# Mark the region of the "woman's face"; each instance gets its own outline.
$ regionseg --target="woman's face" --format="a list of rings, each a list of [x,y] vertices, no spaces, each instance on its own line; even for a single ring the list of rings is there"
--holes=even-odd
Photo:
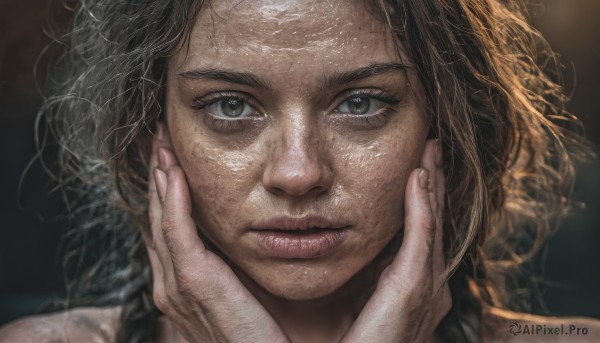
[[[243,272],[272,294],[288,299],[305,300],[327,295],[338,289],[371,261],[390,241],[402,226],[404,191],[408,175],[419,163],[430,124],[418,98],[420,88],[413,70],[402,67],[407,60],[398,55],[392,36],[377,16],[363,3],[339,0],[325,1],[215,1],[200,12],[194,24],[189,41],[169,62],[167,88],[167,119],[174,150],[187,177],[194,205],[194,218],[202,234],[211,241]]]

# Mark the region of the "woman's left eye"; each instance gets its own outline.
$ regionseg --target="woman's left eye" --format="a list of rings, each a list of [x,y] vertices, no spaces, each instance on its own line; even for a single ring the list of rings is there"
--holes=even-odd
[[[340,113],[345,113],[357,115],[361,115],[370,114],[376,111],[382,107],[381,101],[369,96],[353,96],[348,98],[339,105],[335,110]]]
[[[245,117],[251,114],[256,110],[244,100],[240,98],[230,97],[228,98],[223,98],[214,102],[210,104],[209,108],[214,115],[218,117],[230,118],[234,118]]]

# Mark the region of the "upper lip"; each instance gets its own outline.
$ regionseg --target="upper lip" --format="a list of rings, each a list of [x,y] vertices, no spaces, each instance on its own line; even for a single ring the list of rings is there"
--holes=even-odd
[[[342,229],[347,227],[347,225],[338,221],[330,220],[320,216],[308,215],[310,216],[294,217],[286,216],[271,218],[257,223],[256,225],[252,225],[252,230],[307,230],[317,228],[327,230]]]

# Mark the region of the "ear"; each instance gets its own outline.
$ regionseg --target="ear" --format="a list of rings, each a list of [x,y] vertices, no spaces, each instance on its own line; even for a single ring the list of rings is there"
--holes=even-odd
[[[433,170],[433,166],[435,165],[435,157],[436,159],[435,152],[436,146],[438,139],[436,138],[428,138],[425,142],[424,148],[422,153],[421,160],[419,166],[428,170]]]
[[[170,150],[174,152],[173,145],[171,139],[169,130],[166,122],[161,120],[157,120],[156,125],[156,130],[154,134],[154,144],[156,144],[156,148],[165,148]]]

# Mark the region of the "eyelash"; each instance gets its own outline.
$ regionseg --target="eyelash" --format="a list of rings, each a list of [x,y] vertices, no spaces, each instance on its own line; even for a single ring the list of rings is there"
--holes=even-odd
[[[337,102],[336,109],[341,106],[344,102],[348,101],[353,98],[360,97],[365,97],[372,98],[385,104],[375,112],[370,114],[360,115],[338,112],[340,116],[351,121],[352,124],[358,127],[367,129],[370,128],[378,127],[384,124],[387,117],[394,109],[394,105],[400,102],[397,98],[380,89],[368,88],[366,89],[352,89],[345,92],[340,96],[343,100],[341,102]]]
[[[351,122],[354,126],[365,129],[378,127],[384,124],[387,117],[394,109],[393,105],[399,103],[400,101],[383,90],[381,89],[352,89],[345,92],[337,98],[344,99],[338,102],[333,112],[345,102],[357,97],[366,97],[374,99],[386,104],[375,112],[370,114],[361,115],[337,112],[338,115]],[[196,98],[193,103],[192,108],[199,111],[204,109],[220,101],[227,99],[232,99],[242,101],[253,108],[256,108],[251,103],[251,99],[247,94],[235,92],[216,92],[207,97]],[[241,131],[248,120],[254,117],[248,116],[235,119],[226,119],[210,114],[203,116],[205,123],[219,132],[227,133]]]
[[[247,120],[252,118],[251,116],[243,117],[236,119],[225,119],[210,113],[202,117],[204,118],[205,124],[219,132],[226,133],[241,131],[244,127],[244,124]],[[194,99],[192,108],[198,111],[203,110],[212,105],[220,101],[227,99],[232,99],[242,101],[253,108],[256,107],[250,104],[251,100],[249,96],[243,93],[221,92],[217,92],[208,96]]]
[[[203,97],[195,98],[193,107],[198,110],[203,109],[221,100],[227,99],[231,99],[240,100],[249,103],[250,101],[250,97],[243,93],[221,92],[211,93],[208,97]]]

